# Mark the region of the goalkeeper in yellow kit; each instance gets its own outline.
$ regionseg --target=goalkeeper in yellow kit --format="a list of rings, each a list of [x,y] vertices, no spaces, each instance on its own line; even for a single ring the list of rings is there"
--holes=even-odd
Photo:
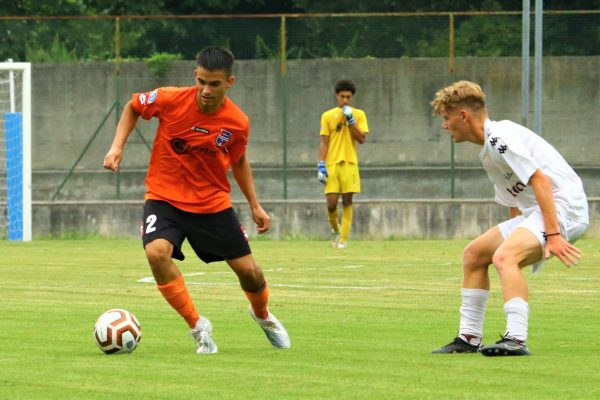
[[[353,216],[352,203],[353,193],[360,193],[360,180],[356,147],[356,142],[361,144],[365,142],[368,129],[366,114],[361,110],[350,106],[352,102],[356,89],[354,82],[347,80],[341,80],[336,83],[335,88],[337,107],[324,112],[321,118],[320,143],[318,169],[318,180],[324,184],[328,213],[328,219],[332,229],[332,247],[337,248],[346,248]],[[342,199],[342,214],[340,227],[337,206],[341,193]]]

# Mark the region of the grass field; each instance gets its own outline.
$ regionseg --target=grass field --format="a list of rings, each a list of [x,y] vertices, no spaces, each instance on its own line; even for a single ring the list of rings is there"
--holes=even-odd
[[[212,320],[219,354],[198,356],[185,324],[164,301],[153,284],[142,281],[150,275],[139,240],[130,239],[93,239],[85,240],[39,240],[29,243],[0,242],[0,399],[8,399],[384,399],[599,399],[600,344],[598,338],[600,322],[600,240],[582,240],[577,243],[585,255],[578,266],[568,270],[552,259],[539,276],[529,274],[531,316],[529,346],[532,357],[488,358],[478,355],[430,355],[431,350],[450,341],[456,335],[460,297],[462,241],[395,241],[353,242],[347,250],[332,250],[324,241],[252,241],[253,250],[271,285],[271,310],[285,323],[293,342],[290,351],[275,351],[246,312],[247,302],[233,274],[224,263],[204,265],[186,248],[187,261],[179,263],[199,311]],[[142,323],[143,337],[138,349],[131,355],[105,356],[95,345],[91,333],[96,319],[106,309],[119,307],[132,311]],[[483,342],[495,342],[505,326],[498,281],[494,271]]]

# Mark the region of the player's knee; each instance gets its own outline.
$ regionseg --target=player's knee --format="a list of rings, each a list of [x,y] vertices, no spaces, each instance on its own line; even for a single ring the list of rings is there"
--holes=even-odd
[[[262,270],[258,265],[254,264],[243,268],[240,268],[235,271],[237,275],[241,285],[244,289],[253,291],[258,290],[264,286],[265,280]]]
[[[500,249],[495,252],[493,256],[492,261],[497,271],[500,273],[508,268],[513,265],[515,265],[515,261],[513,257],[507,252],[501,249]]]
[[[463,268],[469,270],[475,269],[479,269],[481,266],[485,266],[489,264],[489,262],[486,262],[485,257],[477,246],[471,243],[466,246],[463,252]]]
[[[148,261],[151,265],[155,265],[170,261],[172,251],[167,244],[165,245],[157,241],[149,242],[145,247],[146,254]]]

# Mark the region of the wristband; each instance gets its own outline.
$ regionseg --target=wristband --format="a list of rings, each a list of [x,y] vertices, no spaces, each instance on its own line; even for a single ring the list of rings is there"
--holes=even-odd
[[[544,232],[543,235],[543,236],[546,241],[548,237],[552,236],[561,235],[561,232],[557,232],[548,234]]]

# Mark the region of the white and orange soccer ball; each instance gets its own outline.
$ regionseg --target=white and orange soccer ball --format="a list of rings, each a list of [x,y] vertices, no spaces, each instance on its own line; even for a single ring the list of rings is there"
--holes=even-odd
[[[99,348],[106,354],[130,353],[135,350],[141,340],[142,332],[140,324],[135,316],[126,310],[122,309],[111,309],[102,314],[97,320],[94,327],[94,339]]]

